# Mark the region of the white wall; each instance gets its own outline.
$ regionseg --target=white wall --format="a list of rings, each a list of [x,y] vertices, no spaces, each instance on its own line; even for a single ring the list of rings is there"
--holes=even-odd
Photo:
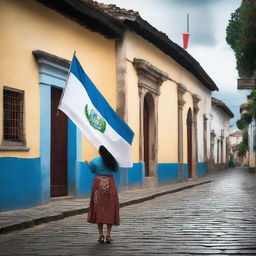
[[[216,137],[214,139],[214,155],[215,163],[217,163],[217,159],[218,159],[217,155],[218,139],[220,140],[222,135],[223,135],[224,136],[223,141],[223,163],[225,163],[229,160],[227,159],[226,158],[226,138],[229,137],[230,132],[229,129],[229,124],[230,118],[228,115],[221,111],[213,105],[212,107],[211,120],[210,119],[211,127],[211,131],[215,130],[214,131],[216,135]],[[221,143],[219,143],[219,163],[221,163]],[[222,134],[222,130],[225,132]]]
[[[254,150],[254,146],[256,142],[254,141],[256,138],[255,139],[256,127],[256,122],[253,122],[249,125],[248,130],[248,142],[249,146],[248,153],[249,167],[252,168],[256,167],[256,162],[255,164],[256,158],[255,156],[256,152]]]

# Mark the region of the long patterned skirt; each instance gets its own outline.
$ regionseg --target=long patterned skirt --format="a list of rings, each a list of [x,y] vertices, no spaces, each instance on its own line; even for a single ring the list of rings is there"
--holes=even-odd
[[[107,175],[96,175],[94,179],[90,201],[90,205],[87,220],[90,223],[120,225],[119,206],[119,202],[118,195],[115,182],[113,176]]]

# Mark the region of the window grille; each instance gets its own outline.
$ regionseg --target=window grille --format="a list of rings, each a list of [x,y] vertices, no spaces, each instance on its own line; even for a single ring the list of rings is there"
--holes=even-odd
[[[4,102],[3,110],[4,114],[3,121],[3,140],[7,142],[15,142],[15,143],[20,145],[20,144],[24,143],[24,92],[13,89],[5,88],[4,86],[3,95],[3,104]]]

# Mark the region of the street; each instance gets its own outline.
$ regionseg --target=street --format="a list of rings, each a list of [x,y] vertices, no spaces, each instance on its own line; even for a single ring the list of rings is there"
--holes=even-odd
[[[146,202],[125,207],[120,210],[121,225],[113,228],[112,237],[114,241],[110,244],[97,244],[97,226],[86,222],[86,215],[82,214],[21,231],[17,231],[0,236],[0,255],[121,255],[256,255],[256,174],[245,168],[234,168],[218,173],[215,180],[211,183],[202,185],[175,193],[159,197]]]

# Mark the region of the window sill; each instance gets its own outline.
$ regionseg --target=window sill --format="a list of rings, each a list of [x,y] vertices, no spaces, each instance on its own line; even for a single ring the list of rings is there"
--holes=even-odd
[[[9,145],[0,145],[0,151],[28,151],[31,149],[26,147],[27,146],[23,146],[13,145],[14,146]]]

